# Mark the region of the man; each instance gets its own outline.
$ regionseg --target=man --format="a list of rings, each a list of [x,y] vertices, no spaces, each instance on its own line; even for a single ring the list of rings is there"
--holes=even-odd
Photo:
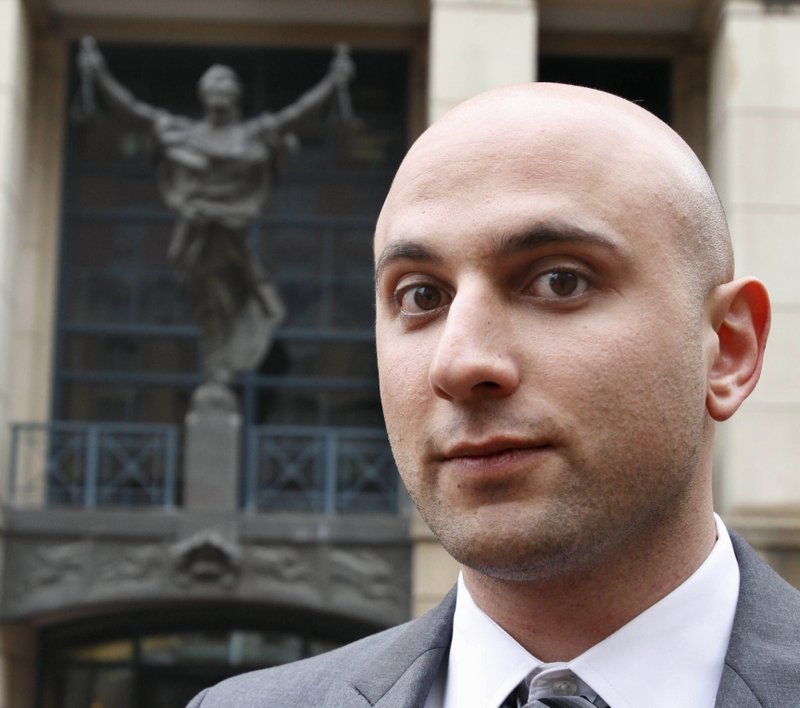
[[[800,595],[770,571],[740,539],[730,536],[712,510],[711,473],[714,424],[733,414],[758,381],[770,321],[766,289],[752,277],[734,280],[731,247],[722,207],[705,171],[693,153],[671,129],[635,105],[601,92],[563,85],[532,84],[490,91],[460,105],[422,135],[402,163],[379,218],[375,235],[378,362],[386,422],[400,474],[424,518],[463,569],[457,592],[421,619],[315,659],[234,679],[196,699],[194,706],[423,706],[427,708],[606,705],[615,708],[788,706],[800,704]]]

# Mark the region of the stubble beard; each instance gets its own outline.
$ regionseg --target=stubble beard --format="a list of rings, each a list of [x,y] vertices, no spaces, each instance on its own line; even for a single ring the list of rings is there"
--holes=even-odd
[[[696,512],[707,481],[702,458],[709,453],[708,422],[704,404],[703,362],[700,349],[695,348],[691,361],[685,355],[699,339],[695,331],[686,331],[682,358],[675,357],[674,366],[654,372],[652,379],[629,385],[627,394],[644,413],[645,425],[629,414],[579,453],[580,440],[546,417],[540,422],[543,438],[551,442],[560,461],[551,472],[558,478],[553,488],[539,495],[521,487],[513,497],[467,506],[458,490],[441,488],[436,470],[419,468],[412,451],[393,444],[401,470],[414,503],[440,543],[459,563],[494,579],[532,583],[573,576],[614,565],[625,568],[625,554],[635,553],[641,561],[671,540],[680,543],[681,525]],[[608,410],[597,409],[597,418],[609,421],[620,407],[617,403]],[[528,430],[526,421],[506,420],[503,429]],[[475,411],[473,428],[486,419],[485,411]],[[601,390],[587,400],[607,400],[607,391]],[[438,436],[446,439],[452,431],[441,431]],[[648,444],[649,431],[658,432]]]
[[[531,509],[526,513],[523,507],[506,514],[502,507],[466,512],[449,508],[441,500],[428,498],[422,505],[417,504],[422,516],[446,551],[461,564],[486,576],[501,580],[531,583],[564,576],[595,562],[606,554],[612,545],[610,536],[591,521],[593,512],[583,504],[581,509],[561,503]]]
[[[699,456],[699,447],[695,444],[682,449],[682,457],[666,455],[668,462],[659,466],[648,460],[628,460],[620,466],[602,466],[592,470],[582,461],[563,474],[557,495],[532,502],[528,500],[491,504],[469,510],[455,508],[434,488],[409,491],[424,519],[447,552],[461,564],[491,578],[513,582],[536,583],[582,574],[613,565],[613,560],[633,551],[633,544],[652,548],[673,514],[686,503]],[[677,446],[689,444],[688,440],[682,439]],[[594,480],[587,488],[586,478]],[[656,488],[653,480],[661,480]]]

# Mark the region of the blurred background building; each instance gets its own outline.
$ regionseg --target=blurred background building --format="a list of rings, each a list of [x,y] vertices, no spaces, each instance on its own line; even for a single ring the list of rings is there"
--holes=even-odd
[[[800,277],[800,8],[791,0],[200,0],[0,0],[0,569],[0,708],[174,708],[202,687],[227,675],[316,653],[421,612],[438,600],[455,579],[455,565],[430,537],[398,487],[381,419],[373,349],[371,233],[384,194],[408,143],[432,120],[463,99],[490,86],[540,79],[596,86],[641,102],[675,128],[705,161],[726,204],[740,272],[761,276],[774,296],[774,323],[762,384],[736,417],[721,429],[717,458],[717,508],[789,579],[800,583]],[[201,479],[184,453],[184,421],[191,392],[201,381],[196,329],[165,253],[174,216],[158,199],[153,142],[146,132],[101,108],[89,122],[79,109],[83,90],[74,63],[78,40],[95,35],[115,75],[145,101],[179,114],[199,116],[195,82],[211,63],[230,64],[244,80],[244,116],[284,107],[324,74],[335,42],[349,43],[358,69],[351,96],[362,126],[354,131],[336,122],[336,106],[300,126],[301,151],[282,157],[273,202],[252,231],[252,243],[277,281],[289,313],[264,364],[237,384],[243,420],[238,462]]]

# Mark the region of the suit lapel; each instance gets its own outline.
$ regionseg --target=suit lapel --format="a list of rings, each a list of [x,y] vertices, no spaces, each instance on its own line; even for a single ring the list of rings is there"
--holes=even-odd
[[[724,667],[722,676],[715,703],[715,708],[763,708],[763,705],[753,693],[749,686],[744,681],[727,663]]]
[[[422,708],[435,678],[449,651],[456,592],[454,588],[441,604],[422,617],[406,625],[390,644],[385,645],[369,656],[361,666],[355,667],[345,675],[339,685],[329,692],[324,708],[368,708]]]
[[[800,684],[800,594],[768,567],[740,537],[731,532],[731,538],[740,569],[740,590],[732,632],[716,702],[716,708],[783,708],[789,705],[796,705]]]

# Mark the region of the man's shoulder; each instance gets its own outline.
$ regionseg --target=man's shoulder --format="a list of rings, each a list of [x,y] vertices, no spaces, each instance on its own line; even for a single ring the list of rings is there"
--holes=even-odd
[[[751,547],[733,532],[731,536],[740,569],[740,589],[738,603],[717,702],[717,706],[761,706],[768,708],[795,704],[800,691],[800,592],[788,583],[762,561]]]
[[[326,653],[296,662],[251,672],[228,679],[207,690],[195,698],[186,708],[295,708],[302,705],[311,706],[325,705],[329,692],[338,690],[342,683],[354,676],[352,690],[359,693],[358,682],[373,673],[377,684],[383,682],[387,688],[424,654],[432,650],[444,650],[449,644],[449,637],[435,626],[449,622],[452,616],[450,599],[427,615],[369,636]]]
[[[770,628],[766,636],[772,639],[782,637],[793,643],[800,643],[800,635],[795,631],[800,625],[800,591],[789,583],[763,561],[754,549],[735,533],[731,533],[731,539],[740,569],[740,588],[736,619],[745,623],[751,633],[756,625],[765,625]]]
[[[368,659],[372,652],[381,651],[402,637],[409,623],[364,638],[320,655],[287,664],[242,674],[226,680],[205,692],[202,702],[189,704],[206,708],[247,708],[251,706],[292,707],[302,705],[317,705],[320,697],[332,680],[339,678],[344,670]]]

